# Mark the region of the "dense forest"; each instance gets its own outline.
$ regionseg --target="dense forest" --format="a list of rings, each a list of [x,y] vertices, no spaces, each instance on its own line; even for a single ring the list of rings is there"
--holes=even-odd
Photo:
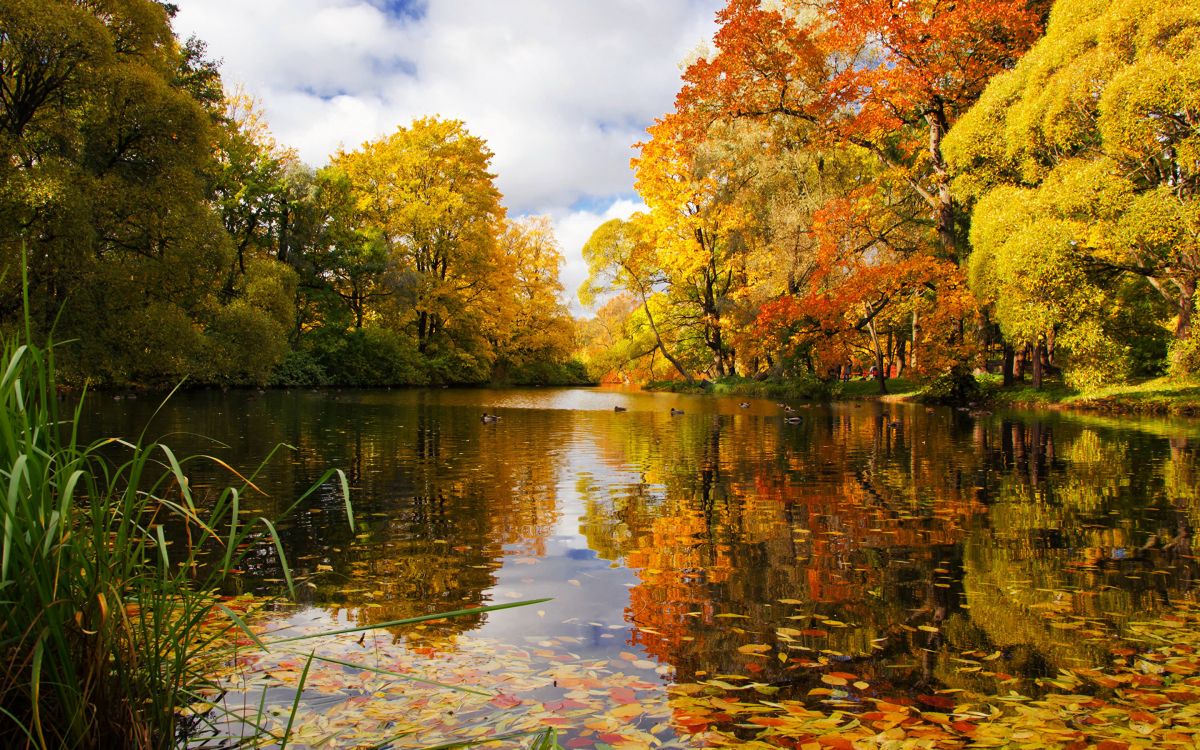
[[[874,371],[883,390],[886,377],[1001,371],[1005,382],[1054,373],[1076,388],[1156,374],[1186,375],[1200,370],[1200,341],[1192,334],[1200,263],[1200,3],[1150,0],[966,0],[898,4],[889,0],[732,0],[719,12],[717,36],[687,63],[674,109],[653,123],[632,164],[645,211],[599,227],[583,250],[591,272],[579,293],[595,316],[577,323],[562,304],[561,253],[547,218],[509,219],[493,179],[488,146],[458,121],[424,117],[313,169],[273,139],[253,98],[228,90],[201,40],[180,41],[171,31],[172,5],[148,0],[8,0],[0,9],[0,326],[21,325],[24,256],[33,329],[60,342],[59,361],[70,381],[120,385],[204,384],[353,385],[675,379],[694,383],[720,378],[816,380]]]
[[[584,250],[591,272],[580,296],[603,303],[586,328],[586,357],[593,368],[627,379],[830,378],[861,372],[920,377],[1002,371],[1004,380],[1055,373],[1077,388],[1144,375],[1185,375],[1200,370],[1200,340],[1193,334],[1200,255],[1200,4],[1192,0],[970,0],[898,3],[893,0],[728,0],[712,48],[701,48],[687,67],[674,110],[656,121],[633,164],[646,211],[599,227]]]
[[[26,258],[32,328],[59,343],[60,374],[70,381],[115,385],[168,385],[186,378],[191,384],[366,385],[505,382],[576,382],[586,376],[571,356],[576,347],[574,322],[559,298],[561,253],[546,218],[509,219],[489,169],[492,152],[459,121],[425,117],[312,170],[272,137],[253,98],[227,91],[201,40],[179,41],[170,28],[174,6],[149,0],[5,0],[0,9],[0,325],[9,328],[23,324],[22,256]]]

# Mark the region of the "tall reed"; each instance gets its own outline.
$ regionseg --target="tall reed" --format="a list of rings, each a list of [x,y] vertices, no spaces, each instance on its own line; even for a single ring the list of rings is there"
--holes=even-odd
[[[293,582],[272,520],[251,517],[241,505],[246,492],[256,491],[252,479],[229,468],[231,485],[214,497],[195,498],[184,470],[189,462],[218,459],[201,456],[178,458],[166,445],[111,439],[82,444],[79,436],[80,406],[63,415],[55,386],[53,349],[7,340],[0,361],[0,627],[0,747],[165,748],[177,743],[178,708],[197,700],[207,682],[199,656],[230,637],[230,629],[245,629],[240,617],[224,605],[216,590],[249,550],[267,542],[277,549],[289,588]],[[328,472],[283,514],[290,511],[335,474]],[[341,483],[348,515],[351,511],[344,475]]]

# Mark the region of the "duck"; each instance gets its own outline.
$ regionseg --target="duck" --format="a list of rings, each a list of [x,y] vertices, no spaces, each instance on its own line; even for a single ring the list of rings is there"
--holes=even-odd
[[[489,414],[485,412],[481,417],[481,422],[485,424],[494,423],[500,420],[501,417],[499,415],[495,415]]]
[[[628,408],[621,406],[618,405],[613,407],[613,411],[618,413],[621,412],[626,412]]]
[[[678,415],[684,415],[684,410],[672,407],[670,410],[670,414],[673,416]]]
[[[784,404],[782,409],[786,412],[791,413],[789,412],[794,412],[795,410],[792,406]]]
[[[739,404],[739,408],[745,409],[750,407],[752,405],[748,402],[742,402]]]
[[[893,429],[897,429],[901,426],[901,422],[897,420],[893,420],[888,423],[888,427]]]
[[[791,416],[784,419],[785,423],[790,424],[799,424],[803,422],[803,416]]]

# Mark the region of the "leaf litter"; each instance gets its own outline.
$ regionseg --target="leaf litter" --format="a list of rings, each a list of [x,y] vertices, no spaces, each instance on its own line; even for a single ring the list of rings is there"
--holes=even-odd
[[[280,628],[279,616],[245,614],[252,629],[269,646],[266,652],[242,634],[233,656],[213,664],[214,691],[192,705],[188,712],[225,716],[216,726],[234,738],[244,731],[239,722],[257,722],[278,737],[284,730],[298,683],[304,679],[298,717],[290,731],[289,746],[319,748],[388,747],[413,748],[505,738],[488,746],[523,746],[516,737],[553,727],[565,748],[701,748],[705,747],[870,748],[1064,747],[1072,750],[1195,747],[1200,736],[1200,604],[1178,601],[1152,619],[1126,624],[1120,637],[1106,632],[1110,660],[1104,666],[1061,669],[1054,676],[1018,678],[1001,671],[1002,652],[969,651],[949,658],[964,674],[989,680],[994,691],[956,688],[913,693],[853,669],[852,663],[778,652],[788,669],[812,672],[811,689],[799,698],[776,699],[779,687],[737,673],[691,682],[671,682],[673,670],[627,650],[615,658],[587,658],[571,649],[578,638],[539,636],[526,646],[479,636],[409,628],[400,636],[386,630],[320,636],[324,621],[292,617]],[[776,657],[769,644],[748,643],[736,650],[749,664]],[[316,635],[297,649],[271,642]],[[193,747],[213,746],[213,736],[197,736]],[[1035,608],[1052,622],[1062,611]],[[780,641],[795,637],[793,629],[779,628]]]

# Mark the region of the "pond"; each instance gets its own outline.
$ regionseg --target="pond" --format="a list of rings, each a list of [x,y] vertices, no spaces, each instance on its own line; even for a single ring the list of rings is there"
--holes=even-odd
[[[1119,676],[1088,679],[1165,638],[1149,625],[1184,621],[1194,614],[1198,568],[1191,535],[1200,517],[1200,429],[1195,422],[1058,413],[988,413],[880,402],[781,405],[766,401],[593,389],[198,392],[178,394],[154,417],[158,401],[95,396],[87,418],[97,432],[158,437],[180,452],[202,450],[238,467],[254,467],[277,443],[292,446],[267,465],[252,503],[267,516],[285,506],[329,466],[346,470],[358,525],[350,530],[340,496],[332,485],[309,499],[279,530],[299,583],[300,606],[264,614],[274,635],[327,631],[453,610],[547,598],[535,605],[327,639],[307,679],[295,741],[327,748],[390,738],[396,747],[422,746],[552,725],[565,747],[693,747],[773,732],[768,713],[784,705],[814,721],[872,712],[873,733],[917,715],[943,734],[964,733],[964,700],[997,696],[1040,704],[1056,693],[1081,700],[1131,686]],[[241,659],[225,701],[288,708],[311,646]],[[279,592],[281,571],[269,544],[249,558],[241,580],[247,591]],[[485,692],[479,696],[396,678],[393,672]],[[222,481],[217,471],[194,484]]]

